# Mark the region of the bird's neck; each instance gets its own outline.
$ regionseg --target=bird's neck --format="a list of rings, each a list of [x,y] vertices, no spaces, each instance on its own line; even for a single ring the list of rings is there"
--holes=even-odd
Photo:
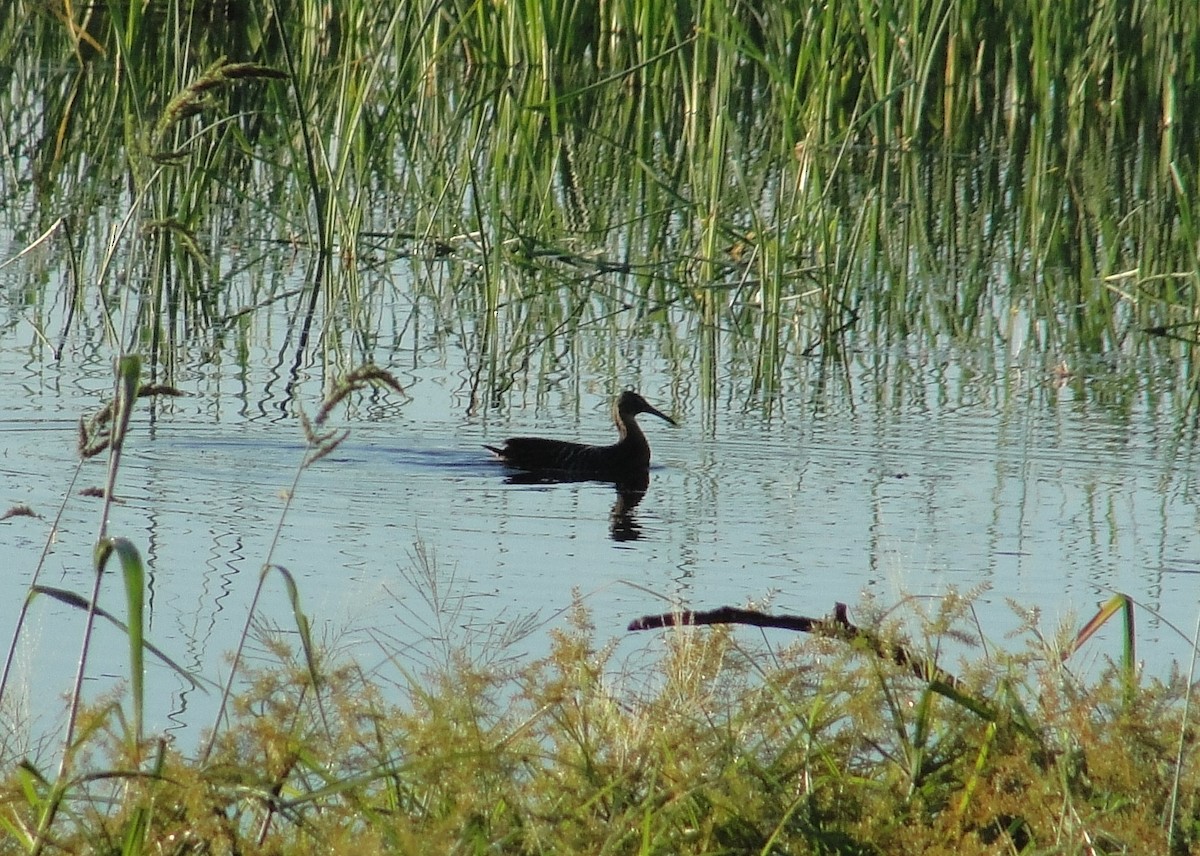
[[[638,424],[632,416],[624,418],[617,416],[616,423],[620,437],[619,442],[624,443],[631,442],[636,443],[640,441],[644,443],[644,435]]]

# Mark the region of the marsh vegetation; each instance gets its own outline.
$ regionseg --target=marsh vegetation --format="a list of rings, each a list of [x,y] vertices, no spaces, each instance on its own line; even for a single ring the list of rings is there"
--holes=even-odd
[[[282,580],[291,620],[286,633],[257,623],[253,605],[225,679],[191,673],[144,634],[145,548],[107,528],[134,408],[160,408],[207,361],[243,362],[272,333],[286,387],[282,405],[306,443],[288,500],[343,438],[334,415],[368,396],[404,398],[403,384],[382,369],[397,357],[396,303],[422,307],[422,346],[461,351],[468,410],[483,412],[553,385],[628,383],[650,352],[689,397],[716,403],[729,376],[745,378],[744,402],[770,413],[803,378],[837,376],[853,355],[954,345],[986,354],[1021,352],[1086,395],[1113,396],[1118,410],[1146,397],[1191,439],[1199,404],[1200,228],[1197,223],[1200,6],[1189,4],[794,3],[767,9],[744,3],[221,3],[39,4],[18,0],[0,10],[4,259],[18,268],[3,336],[23,338],[31,363],[102,354],[117,366],[109,410],[81,423],[80,455],[110,455],[90,592],[54,587],[32,570],[26,609],[54,599],[78,615],[83,640],[65,730],[48,743],[9,732],[1,751],[3,852],[1043,852],[1194,851],[1200,836],[1190,679],[1140,679],[1131,658],[1083,681],[1061,659],[1070,642],[1022,611],[1023,635],[997,647],[973,628],[969,597],[948,597],[926,616],[913,604],[856,604],[859,622],[937,657],[945,639],[988,644],[962,668],[963,697],[940,695],[911,671],[835,639],[802,641],[703,627],[662,631],[662,658],[652,669],[614,681],[605,643],[581,607],[544,657],[500,664],[450,633],[440,660],[415,665],[393,650],[373,669],[324,648],[312,635],[300,585],[266,553],[259,582]],[[220,713],[195,753],[156,740],[143,726],[145,657],[220,697]],[[84,687],[94,623],[119,623],[129,642],[129,683],[115,695],[90,699]],[[104,613],[95,596],[120,567],[127,614]],[[1072,367],[1099,363],[1110,382],[1091,388]],[[317,375],[327,396],[303,401],[300,379]],[[280,274],[286,264],[304,270],[300,288]]]

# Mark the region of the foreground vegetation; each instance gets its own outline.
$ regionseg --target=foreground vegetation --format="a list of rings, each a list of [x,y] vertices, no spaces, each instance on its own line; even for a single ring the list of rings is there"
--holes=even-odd
[[[416,675],[398,660],[373,675],[348,662],[310,661],[276,637],[261,640],[275,661],[249,671],[209,752],[189,759],[164,743],[136,741],[115,699],[85,711],[68,776],[56,780],[34,759],[16,767],[7,759],[0,820],[10,836],[0,852],[245,853],[1040,853],[1195,852],[1200,843],[1194,724],[1186,724],[1178,683],[1129,689],[1117,669],[1085,685],[1040,644],[971,668],[964,685],[999,704],[990,722],[934,693],[910,673],[828,639],[790,645],[778,637],[753,643],[745,633],[688,629],[667,633],[658,667],[645,674],[618,673],[581,610],[571,632],[556,633],[550,656],[503,670],[476,666],[469,648],[451,648],[444,668]]]

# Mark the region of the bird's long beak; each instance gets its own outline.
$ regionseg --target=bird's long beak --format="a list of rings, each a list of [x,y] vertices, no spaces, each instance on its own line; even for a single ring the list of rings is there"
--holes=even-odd
[[[647,412],[660,418],[667,422],[674,427],[678,427],[678,423],[673,419],[652,406],[647,404],[648,410]]]

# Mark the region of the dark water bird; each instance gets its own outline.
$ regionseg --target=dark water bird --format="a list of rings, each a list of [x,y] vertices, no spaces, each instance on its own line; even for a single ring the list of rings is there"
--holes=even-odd
[[[651,405],[637,392],[624,391],[614,405],[614,421],[620,434],[618,441],[612,445],[598,446],[547,438],[531,437],[508,438],[503,447],[484,445],[509,466],[532,472],[565,473],[572,475],[618,481],[647,472],[651,457],[650,448],[645,436],[635,419],[638,414],[650,413],[675,426],[675,421]]]

